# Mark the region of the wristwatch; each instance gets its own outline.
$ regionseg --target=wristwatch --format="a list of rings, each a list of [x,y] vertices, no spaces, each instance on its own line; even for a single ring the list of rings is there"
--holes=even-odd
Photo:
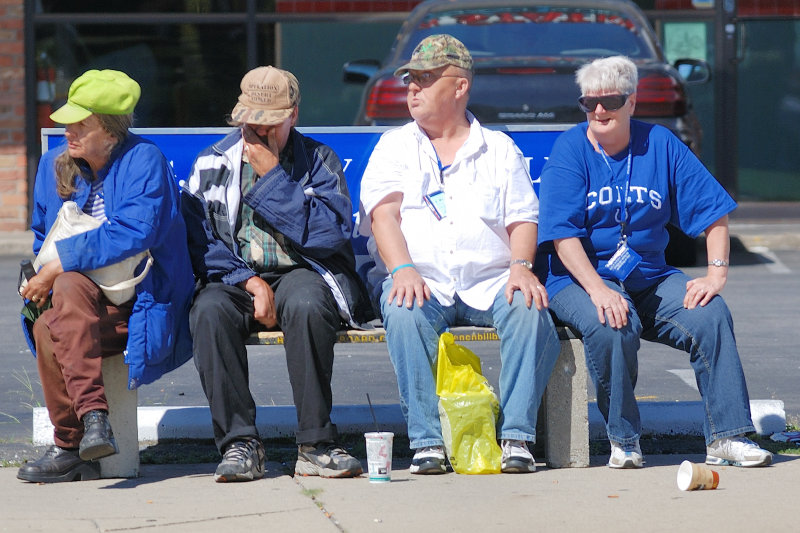
[[[710,266],[721,267],[725,267],[729,266],[729,262],[725,260],[718,259],[714,259],[714,260],[708,262],[709,267]]]
[[[533,270],[533,265],[530,260],[522,259],[516,259],[511,261],[510,265],[518,264],[522,264],[524,266],[529,270]]]

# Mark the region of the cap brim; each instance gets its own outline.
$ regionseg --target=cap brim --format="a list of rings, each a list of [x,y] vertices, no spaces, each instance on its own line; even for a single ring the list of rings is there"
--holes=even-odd
[[[82,107],[68,101],[67,103],[50,115],[51,120],[56,123],[63,124],[71,124],[79,122],[89,117],[92,113],[92,112]]]
[[[231,118],[234,122],[241,123],[254,124],[270,126],[279,124],[286,120],[292,113],[295,108],[272,110],[252,109],[238,102],[231,113]]]
[[[394,76],[400,77],[410,70],[431,70],[449,65],[451,64],[446,61],[439,63],[416,61],[411,61],[394,70]]]

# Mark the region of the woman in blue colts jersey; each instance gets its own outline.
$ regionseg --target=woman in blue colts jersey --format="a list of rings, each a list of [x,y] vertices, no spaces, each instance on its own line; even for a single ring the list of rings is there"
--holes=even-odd
[[[582,93],[578,103],[588,118],[560,136],[543,171],[540,189],[539,249],[549,262],[546,285],[552,311],[562,321],[583,335],[588,368],[597,390],[597,404],[603,416],[611,445],[610,468],[640,468],[644,463],[639,443],[641,423],[634,392],[638,369],[637,355],[641,338],[687,351],[705,407],[706,463],[754,466],[770,465],[773,456],[743,436],[754,431],[745,379],[737,350],[730,313],[720,295],[727,279],[729,250],[728,215],[737,205],[694,155],[675,135],[665,128],[631,119],[636,104],[637,66],[626,57],[618,56],[595,60],[581,68],[575,76]],[[706,275],[693,280],[665,262],[664,251],[668,241],[667,223],[671,223],[693,237],[705,232],[709,262]]]

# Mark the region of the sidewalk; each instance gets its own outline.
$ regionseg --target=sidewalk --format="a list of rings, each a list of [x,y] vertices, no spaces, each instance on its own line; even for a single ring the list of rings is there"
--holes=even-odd
[[[684,460],[701,463],[705,456],[649,455],[643,470],[612,470],[602,465],[606,458],[597,457],[590,468],[549,470],[543,467],[529,475],[464,476],[451,473],[440,476],[411,476],[407,460],[395,466],[390,484],[370,484],[365,475],[355,479],[292,478],[283,464],[267,463],[267,478],[249,483],[218,484],[213,482],[214,464],[144,466],[140,478],[127,480],[112,479],[40,486],[15,479],[17,468],[0,468],[1,531],[19,531],[77,533],[141,530],[174,533],[234,531],[372,532],[377,531],[591,531],[597,533],[627,531],[773,531],[794,530],[797,481],[800,477],[800,456],[776,456],[773,467],[750,469],[714,466],[721,480],[718,489],[711,491],[680,492],[676,484],[678,465]]]

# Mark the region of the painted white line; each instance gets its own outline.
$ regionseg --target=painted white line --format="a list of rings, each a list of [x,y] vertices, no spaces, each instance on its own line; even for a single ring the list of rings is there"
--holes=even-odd
[[[769,248],[761,246],[754,246],[749,248],[750,252],[758,254],[770,261],[764,263],[768,270],[769,270],[773,273],[780,274],[786,274],[791,273],[791,269],[786,266]]]
[[[672,369],[667,371],[675,375],[685,383],[692,389],[699,392],[696,382],[695,374],[692,369]]]

